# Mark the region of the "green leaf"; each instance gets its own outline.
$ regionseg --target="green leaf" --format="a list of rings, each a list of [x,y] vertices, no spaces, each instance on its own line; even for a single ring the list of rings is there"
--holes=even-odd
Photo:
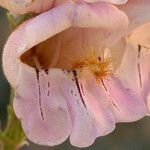
[[[21,24],[25,21],[35,16],[35,14],[31,14],[21,15],[17,15],[10,12],[8,12],[7,15],[9,23],[13,31],[15,29]]]
[[[20,122],[15,115],[13,109],[13,102],[14,94],[11,95],[11,100],[9,105],[8,108],[8,120],[7,125],[4,131],[0,133],[1,149],[4,150],[16,150],[20,147],[26,143],[27,143],[26,141],[26,137],[21,126],[21,123]],[[13,91],[12,93],[14,93]]]

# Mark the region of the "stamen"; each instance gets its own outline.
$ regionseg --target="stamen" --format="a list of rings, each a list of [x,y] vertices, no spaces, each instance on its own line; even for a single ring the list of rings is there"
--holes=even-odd
[[[33,58],[34,65],[36,69],[37,80],[38,86],[38,94],[39,100],[38,98],[39,103],[39,107],[42,120],[44,120],[44,115],[42,105],[41,93],[41,89],[40,82],[39,72],[42,68],[39,61],[37,56],[35,54],[33,50],[32,56],[32,60]]]
[[[61,50],[61,40],[57,40],[56,46],[57,44],[53,57],[51,59],[51,63],[50,67],[52,68],[55,67],[59,59],[60,54]]]
[[[36,47],[34,47],[32,53],[30,54],[32,58],[34,65],[34,66],[39,72],[42,68],[42,67],[40,63],[37,55],[36,54]]]
[[[90,71],[95,77],[97,81],[103,80],[102,79],[107,77],[112,74],[111,66],[112,62],[112,59],[110,58],[101,58],[96,51],[93,51],[89,53],[91,55],[86,55],[86,57],[81,58],[83,59],[77,60],[74,64],[73,62],[72,69],[73,70],[78,70],[80,72],[84,73],[84,69],[86,69]]]
[[[36,69],[39,70],[43,69],[42,68],[38,59],[36,55],[33,55],[33,58],[32,56],[34,64]]]

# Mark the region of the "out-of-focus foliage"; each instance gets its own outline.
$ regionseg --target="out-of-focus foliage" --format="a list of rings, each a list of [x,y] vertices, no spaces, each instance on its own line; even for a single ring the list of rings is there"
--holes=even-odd
[[[0,120],[1,128],[3,128],[4,127],[6,123],[7,113],[7,104],[9,103],[10,91],[9,85],[6,80],[3,74],[2,67],[2,57],[0,57]],[[0,9],[0,56],[2,56],[2,52],[3,46],[7,38],[10,33],[10,30],[8,22],[5,11],[2,9]]]
[[[25,144],[26,137],[21,127],[20,121],[17,119],[14,113],[13,108],[13,99],[14,95],[12,93],[11,99],[10,97],[11,101],[8,107],[8,120],[7,125],[3,132],[0,132],[1,149],[4,150],[17,150],[17,148],[18,148],[24,144]]]
[[[8,11],[7,15],[10,26],[13,30],[23,22],[28,19],[33,17],[34,15],[34,14],[20,15],[16,15],[9,12]]]

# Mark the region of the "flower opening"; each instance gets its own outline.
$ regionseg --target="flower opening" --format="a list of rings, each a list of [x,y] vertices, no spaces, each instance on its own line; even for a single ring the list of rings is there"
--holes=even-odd
[[[97,52],[98,51],[93,50],[91,51],[90,52],[86,54],[88,55],[82,57],[80,60],[76,60],[76,62],[74,62],[72,66],[72,70],[77,70],[82,73],[84,73],[84,69],[86,69],[92,73],[98,82],[99,81],[103,79],[106,78],[112,74],[111,63],[112,65],[112,59],[110,57],[106,57],[106,59],[104,56],[102,57],[99,56]]]

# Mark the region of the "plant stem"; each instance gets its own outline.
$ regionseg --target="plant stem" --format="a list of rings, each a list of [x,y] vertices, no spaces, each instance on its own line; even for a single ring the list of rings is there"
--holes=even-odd
[[[3,144],[3,150],[17,150],[17,149],[14,145],[10,144],[6,143],[8,144]]]

